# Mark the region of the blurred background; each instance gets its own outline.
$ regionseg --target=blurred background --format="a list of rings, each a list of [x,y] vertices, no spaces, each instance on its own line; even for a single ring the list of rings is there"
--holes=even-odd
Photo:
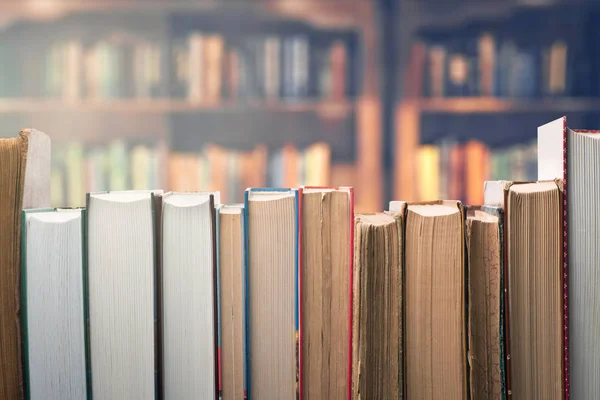
[[[88,191],[158,188],[169,190],[220,190],[223,202],[241,202],[246,186],[354,185],[357,211],[380,211],[389,200],[459,199],[469,204],[481,204],[484,179],[536,180],[536,126],[567,114],[573,128],[600,128],[600,29],[592,29],[599,16],[600,2],[586,0],[28,0],[0,0],[0,135],[13,136],[22,127],[35,127],[53,137],[52,196],[53,206],[83,206]]]

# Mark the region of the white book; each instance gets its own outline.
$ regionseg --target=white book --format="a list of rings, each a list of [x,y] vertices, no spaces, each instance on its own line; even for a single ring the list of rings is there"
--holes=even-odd
[[[203,35],[199,33],[192,33],[188,39],[189,47],[188,78],[189,76],[188,87],[188,100],[195,104],[200,103],[205,100],[205,97],[203,81],[205,73],[204,68],[205,61],[204,56],[206,41]]]
[[[600,322],[600,295],[598,289],[600,285],[600,247],[597,242],[600,232],[600,204],[598,195],[600,187],[600,131],[570,129],[567,124],[567,118],[564,117],[538,127],[538,180],[564,179],[564,194],[562,208],[563,241],[561,241],[563,258],[563,297],[565,313],[563,331],[566,349],[564,365],[568,365],[569,389],[573,399],[587,399],[600,398],[600,380],[596,378],[600,375],[600,343],[597,339]]]
[[[162,307],[164,395],[166,399],[215,399],[217,391],[216,278],[215,243],[215,199],[213,193],[168,193],[163,196],[161,229],[162,243]]]
[[[84,399],[88,397],[87,367],[85,336],[83,222],[83,213],[82,209],[68,210],[39,209],[23,211],[22,314],[24,352],[25,390],[27,398],[33,400],[41,399],[72,400]]]
[[[156,395],[156,343],[156,284],[155,222],[154,213],[158,193],[149,191],[127,191],[89,194],[87,203],[88,221],[87,230],[89,297],[90,341],[92,388],[94,399],[102,400],[127,399],[154,399]]]

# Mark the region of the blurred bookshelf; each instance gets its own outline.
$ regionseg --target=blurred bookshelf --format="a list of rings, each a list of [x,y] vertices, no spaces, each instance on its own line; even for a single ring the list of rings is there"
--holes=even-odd
[[[413,3],[411,19],[419,21],[411,26],[409,49],[405,54],[402,81],[402,93],[395,110],[394,197],[409,200],[427,200],[440,197],[458,199],[468,204],[482,204],[481,188],[485,179],[537,180],[536,150],[535,143],[538,126],[566,114],[578,125],[593,126],[600,124],[600,60],[595,49],[600,43],[600,38],[593,22],[600,16],[600,3],[593,1],[482,1],[477,3],[454,0],[443,6],[434,1],[425,1],[417,7]],[[445,15],[444,8],[453,8],[455,12]]]
[[[382,206],[381,180],[365,180],[366,176],[379,176],[380,108],[377,79],[374,1],[302,1],[269,0],[251,1],[100,1],[76,2],[57,0],[18,3],[10,0],[1,6],[10,17],[0,32],[0,117],[6,133],[29,125],[48,132],[53,139],[54,160],[55,205],[79,205],[68,193],[113,189],[160,187],[170,190],[222,190],[224,202],[240,201],[245,186],[363,185],[369,196],[357,199],[358,209],[375,210]]]

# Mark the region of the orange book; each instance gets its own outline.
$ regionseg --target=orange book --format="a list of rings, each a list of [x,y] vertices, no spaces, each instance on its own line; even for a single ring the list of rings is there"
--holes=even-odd
[[[331,49],[330,58],[332,84],[331,97],[337,100],[344,99],[346,92],[346,82],[347,60],[347,56],[346,47],[343,42],[339,41],[334,43]]]
[[[481,142],[472,140],[468,142],[464,148],[465,191],[467,205],[480,205],[484,203],[483,192],[484,182],[489,179],[490,166],[488,160],[490,157],[489,150],[486,145]]]
[[[206,51],[204,60],[206,64],[205,74],[203,78],[207,102],[212,103],[218,103],[221,99],[223,63],[224,54],[224,41],[222,37],[218,35],[214,35],[206,38],[205,52]]]
[[[227,53],[227,82],[229,98],[231,99],[235,99],[238,97],[240,81],[239,70],[240,67],[239,62],[239,57],[237,51],[232,50]]]
[[[300,172],[298,169],[299,161],[299,156],[298,151],[294,145],[290,144],[285,144],[282,149],[282,153],[284,173],[284,187],[289,188],[293,188],[299,186],[299,182]]]
[[[455,144],[450,151],[450,160],[449,164],[450,170],[449,177],[448,198],[454,200],[459,200],[463,198],[463,162],[464,164],[463,155],[463,146],[459,144]]]
[[[409,61],[409,66],[406,70],[405,78],[405,86],[407,89],[407,94],[409,98],[418,98],[422,96],[424,67],[427,54],[427,50],[425,44],[421,42],[418,42],[412,45]]]
[[[230,197],[228,193],[228,169],[227,151],[222,147],[214,145],[207,145],[206,152],[208,162],[209,174],[209,191],[219,191],[221,200],[222,203],[226,203]]]

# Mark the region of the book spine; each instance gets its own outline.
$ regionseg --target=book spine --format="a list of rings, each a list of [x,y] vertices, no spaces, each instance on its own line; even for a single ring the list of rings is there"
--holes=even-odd
[[[277,37],[268,37],[265,42],[265,81],[264,79],[265,87],[265,92],[266,98],[272,100],[279,97],[280,89],[280,72],[281,50],[281,40]]]
[[[155,400],[163,399],[162,372],[163,359],[162,322],[163,307],[162,298],[162,196],[152,193],[151,196],[152,227],[153,231],[154,266],[153,270],[154,276],[154,317],[155,361]]]
[[[568,130],[565,117],[563,120],[563,176],[562,207],[561,211],[563,226],[563,241],[562,245],[563,249],[563,304],[564,316],[563,320],[564,346],[564,360],[563,364],[564,370],[564,396],[565,400],[569,400],[570,395],[569,358],[569,301],[568,272],[569,274],[568,265],[569,260],[568,249],[568,234],[569,230],[568,221],[568,185],[567,172],[568,134]]]
[[[216,244],[216,252],[214,256],[216,259],[216,287],[217,321],[217,366],[218,364],[217,373],[217,398],[221,400],[223,391],[222,380],[222,324],[221,311],[222,313],[221,304],[221,287],[220,283],[221,279],[220,237],[220,228],[221,222],[220,209],[215,210],[216,218],[215,224],[216,230],[214,240]]]
[[[348,354],[347,377],[348,383],[347,396],[347,400],[352,400],[352,367],[353,351],[352,346],[353,338],[352,334],[353,330],[353,289],[354,285],[353,278],[354,248],[354,188],[348,188],[350,200],[350,213],[349,217],[350,219],[349,258],[349,292],[348,329]]]
[[[249,257],[248,253],[249,247],[249,229],[248,225],[249,217],[249,196],[251,189],[247,189],[244,193],[244,206],[243,215],[244,225],[243,229],[244,241],[244,251],[245,255],[244,264],[244,328],[245,332],[244,339],[244,345],[246,350],[244,359],[245,363],[245,399],[251,400],[251,378],[250,345],[249,330],[250,332],[249,315]]]
[[[21,317],[22,344],[23,360],[23,375],[24,383],[23,387],[24,397],[26,400],[30,400],[30,380],[29,357],[28,325],[27,322],[28,318],[27,295],[27,221],[27,211],[23,210],[21,213],[21,261],[20,265],[21,271],[21,289],[20,298],[22,310]]]
[[[303,400],[303,362],[302,355],[303,349],[302,310],[302,301],[301,297],[302,289],[302,266],[303,262],[302,239],[302,188],[295,190],[296,212],[295,220],[296,224],[296,232],[295,243],[296,241],[295,256],[296,261],[295,276],[296,281],[295,288],[295,298],[296,302],[295,307],[296,350],[297,363],[296,366],[296,376],[297,400]]]

